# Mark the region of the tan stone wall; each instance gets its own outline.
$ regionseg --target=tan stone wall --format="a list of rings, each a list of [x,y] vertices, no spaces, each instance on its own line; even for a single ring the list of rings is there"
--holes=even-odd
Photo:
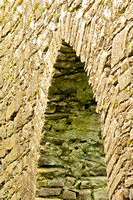
[[[85,63],[85,69],[88,76],[89,82],[92,86],[94,95],[97,102],[97,112],[101,114],[102,132],[104,143],[106,157],[109,192],[109,198],[114,200],[127,198],[131,200],[133,197],[133,191],[132,187],[133,183],[132,175],[133,171],[132,154],[133,147],[132,145],[133,135],[132,124],[133,102],[132,95],[133,91],[132,87],[133,43],[133,29],[132,16],[133,4],[131,0],[99,0],[95,1],[69,0],[51,0],[47,1],[35,0],[30,1],[24,0],[1,0],[0,3],[0,141],[0,155],[1,159],[0,168],[0,172],[1,176],[0,181],[1,186],[0,199],[35,199],[36,185],[36,173],[37,161],[39,153],[39,143],[44,122],[44,112],[46,108],[48,91],[53,73],[53,67],[63,39],[76,51],[77,56],[80,56],[81,61]]]

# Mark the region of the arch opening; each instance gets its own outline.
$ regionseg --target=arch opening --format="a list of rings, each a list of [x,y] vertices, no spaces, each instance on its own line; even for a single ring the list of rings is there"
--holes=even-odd
[[[96,103],[93,97],[92,89],[88,82],[88,78],[84,70],[84,63],[82,63],[70,46],[63,42],[58,55],[54,68],[54,72],[50,88],[49,88],[47,108],[45,112],[45,124],[40,146],[40,157],[38,163],[38,169],[37,190],[36,199],[61,199],[104,200],[108,200],[106,166],[104,159],[103,142],[101,136],[100,130],[99,115],[95,112],[96,108]]]

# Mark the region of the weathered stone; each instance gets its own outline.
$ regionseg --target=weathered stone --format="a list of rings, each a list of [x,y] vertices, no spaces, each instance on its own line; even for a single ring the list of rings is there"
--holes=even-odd
[[[132,14],[133,6],[131,0],[123,1],[113,0],[115,1],[105,0],[92,1],[82,0],[70,0],[66,1],[62,0],[29,1],[23,0],[1,0],[0,3],[0,146],[1,144],[0,176],[2,182],[0,186],[0,199],[22,199],[24,200],[35,199],[35,193],[36,187],[40,185],[43,188],[51,189],[52,180],[54,185],[63,191],[65,189],[75,192],[77,196],[82,183],[84,182],[83,186],[87,187],[88,178],[93,177],[106,175],[106,166],[103,160],[104,155],[103,148],[98,121],[94,112],[96,105],[93,99],[93,94],[97,102],[97,110],[101,115],[101,131],[104,141],[109,185],[110,197],[112,200],[120,198],[132,199],[132,157],[132,96],[133,90],[131,77],[133,73],[133,41]],[[45,155],[41,161],[41,166],[46,168],[49,173],[39,172],[36,178],[39,156]],[[65,183],[68,176],[75,181],[66,188],[60,181],[54,181],[61,178]],[[47,114],[61,113],[62,114],[49,118],[45,119],[46,109],[47,107]],[[100,189],[98,183],[96,187],[90,188],[92,195],[92,199],[94,199],[93,190]],[[56,199],[57,196],[49,196],[43,199]],[[128,192],[122,197],[124,189]],[[62,192],[57,198],[62,199]],[[84,64],[87,74],[84,73]],[[88,87],[88,81],[92,88]],[[80,60],[86,62],[81,64]],[[75,57],[76,53],[80,58]],[[121,173],[121,168],[123,171],[123,176]],[[37,179],[37,185],[35,185]]]
[[[43,166],[43,167],[46,166],[54,166],[54,165],[58,166],[62,166],[62,163],[58,158],[54,157],[47,156],[41,155],[38,162],[40,163],[38,163],[40,167]]]
[[[81,200],[92,200],[91,194],[91,190],[83,190],[79,191],[79,194],[78,199]]]
[[[122,165],[126,159],[126,156],[122,156],[124,155],[120,156],[120,157],[116,165],[114,165],[114,168],[112,174],[110,176],[110,181],[108,185],[110,188],[110,186],[115,178],[120,169]]]
[[[129,69],[127,70],[118,78],[118,82],[120,87],[120,90],[123,90],[125,88],[131,83],[132,79],[131,74],[131,70]]]
[[[130,95],[127,90],[122,90],[119,94],[119,98],[118,99],[119,103],[121,103],[129,99]]]
[[[124,199],[124,194],[123,190],[118,190],[113,197],[112,200],[119,200]]]
[[[0,158],[3,158],[4,157],[6,153],[6,149],[4,148],[0,148]],[[1,147],[2,147],[2,146],[1,145]]]
[[[9,106],[7,110],[6,117],[7,121],[10,119],[15,117],[21,105],[22,101],[22,95],[21,91],[18,91],[18,92],[15,98],[12,102],[10,106]]]
[[[5,36],[11,29],[11,21],[9,21],[5,26],[3,29],[2,34],[2,36]]]
[[[82,181],[81,184],[81,189],[88,188],[96,188],[106,186],[107,182],[107,178],[105,177],[88,177],[87,179],[89,180],[85,181]]]
[[[44,188],[42,189],[37,191],[37,195],[42,197],[55,196],[59,196],[61,192],[61,189],[59,188]]]
[[[58,176],[66,173],[66,171],[64,169],[60,168],[47,168],[49,169],[45,168],[39,168],[38,171],[38,173],[42,174],[42,176],[46,175],[44,176],[49,177]]]
[[[125,182],[125,187],[132,187],[133,185],[133,178],[131,177],[132,178],[128,178]]]
[[[73,177],[67,177],[66,180],[65,187],[67,188],[71,188],[74,184],[76,179]]]
[[[76,193],[68,190],[64,190],[63,195],[63,199],[76,199]]]
[[[133,188],[131,188],[130,191],[129,196],[130,200],[132,200],[133,198]]]
[[[94,189],[94,200],[108,200],[108,193],[106,188],[100,188],[98,189]]]
[[[123,30],[118,34],[116,36],[113,41],[112,49],[112,53],[111,62],[112,67],[116,64],[123,58],[124,58],[125,54],[126,46],[126,38],[128,30],[127,26],[124,30]]]
[[[15,129],[20,129],[18,128],[23,127],[27,122],[28,124],[29,119],[28,121],[29,117],[31,117],[32,116],[34,111],[30,103],[29,102],[26,106],[25,111],[24,113],[22,107],[17,114],[14,120],[14,125]]]
[[[62,45],[60,49],[61,52],[70,52],[68,53],[72,52],[73,52],[73,51],[70,46]]]
[[[56,178],[55,180],[54,178],[51,185],[54,187],[63,187],[64,185],[64,179],[62,178]]]
[[[120,171],[116,176],[111,186],[110,185],[109,198],[113,197],[112,196],[112,195],[120,181],[121,181],[122,177],[124,174],[123,169],[120,170]]]
[[[123,190],[124,194],[124,197],[127,198],[129,197],[129,190],[124,188]]]

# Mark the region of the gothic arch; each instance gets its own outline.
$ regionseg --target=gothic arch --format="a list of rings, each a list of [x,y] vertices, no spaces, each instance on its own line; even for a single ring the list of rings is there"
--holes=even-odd
[[[45,113],[45,122],[40,143],[40,155],[38,164],[37,185],[37,196],[36,200],[48,198],[79,199],[96,199],[107,200],[108,198],[107,186],[106,167],[104,158],[103,143],[101,138],[99,116],[95,111],[96,109],[96,102],[94,101],[92,89],[88,83],[88,78],[84,70],[84,63],[82,63],[70,46],[63,41],[58,52],[55,64],[53,66],[53,70],[51,84],[48,91],[48,98],[47,107]],[[51,57],[55,53],[52,51]]]

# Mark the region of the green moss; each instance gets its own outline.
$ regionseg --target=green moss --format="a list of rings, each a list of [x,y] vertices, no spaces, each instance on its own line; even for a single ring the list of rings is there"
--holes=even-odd
[[[13,15],[15,13],[16,9],[16,7],[13,7]]]
[[[105,110],[105,104],[103,104],[102,109]]]
[[[7,81],[10,77],[9,73],[6,78]]]
[[[126,46],[128,47],[130,45],[129,41]]]
[[[102,0],[100,4],[102,4],[100,5],[104,4],[104,1],[106,0]]]
[[[89,8],[90,9],[93,5],[93,3],[90,3]]]
[[[36,39],[40,37],[41,34],[40,33],[38,34],[37,35]]]
[[[132,142],[130,139],[127,143],[127,146],[131,146],[129,145],[133,143]]]
[[[26,95],[23,91],[22,96],[23,97]]]
[[[18,15],[19,13],[19,17],[22,17],[22,13],[19,12]]]
[[[14,69],[14,65],[10,65],[12,66],[9,68]]]
[[[91,27],[91,21],[88,25],[88,27]]]
[[[114,108],[116,109],[118,106],[118,102],[115,102]]]
[[[37,95],[39,96],[39,89],[37,89],[36,94]]]
[[[23,0],[19,0],[17,4],[18,5],[22,4]]]
[[[32,20],[32,18],[31,16],[27,23],[27,27],[28,25],[29,27]]]
[[[118,92],[120,92],[120,86],[118,84]]]
[[[125,91],[127,91],[127,88],[125,88]]]
[[[34,8],[37,9],[38,7],[38,2],[35,2],[34,4]]]
[[[56,13],[54,11],[53,15],[54,19],[56,17]]]
[[[67,6],[67,11],[70,12],[70,8],[71,7]]]
[[[42,14],[45,10],[45,8],[43,6],[41,9],[40,7],[40,11]]]

